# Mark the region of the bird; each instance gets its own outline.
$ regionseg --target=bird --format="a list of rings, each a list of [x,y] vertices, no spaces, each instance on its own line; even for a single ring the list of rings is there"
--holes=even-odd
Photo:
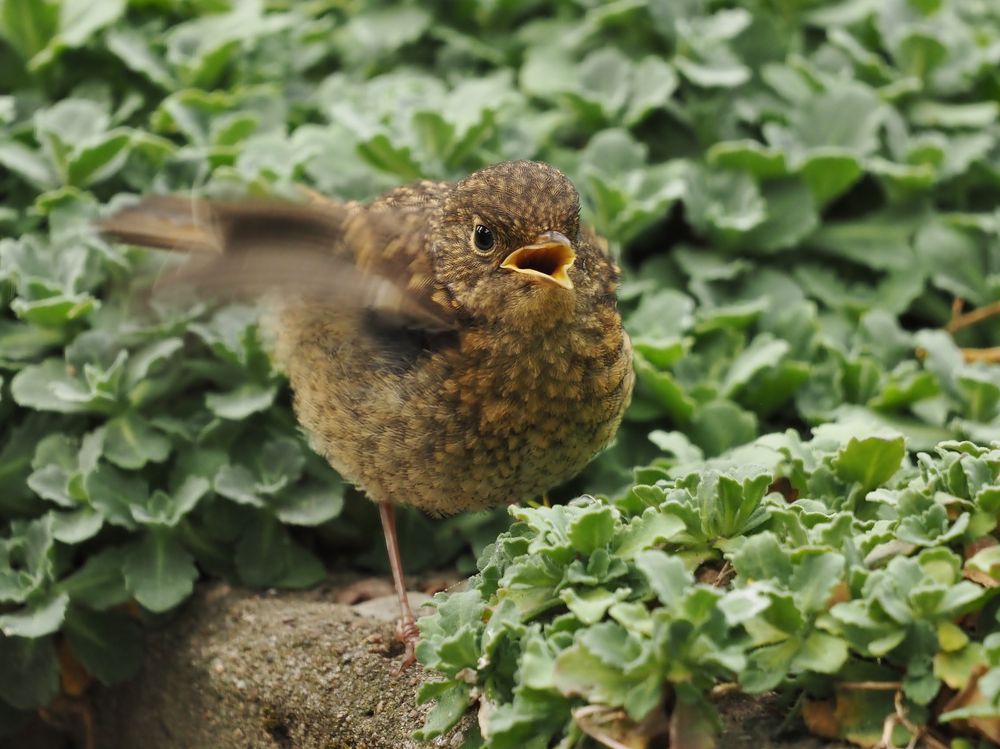
[[[435,517],[519,502],[538,496],[578,474],[613,439],[631,397],[634,381],[631,345],[616,304],[619,269],[597,231],[580,220],[580,195],[565,173],[541,161],[510,161],[489,165],[453,182],[423,180],[394,188],[367,203],[337,201],[307,191],[308,200],[191,200],[180,196],[150,195],[99,222],[104,237],[126,243],[201,254],[209,260],[178,272],[175,281],[213,293],[270,299],[275,361],[289,376],[296,416],[313,448],[378,506],[401,616],[398,631],[405,647],[398,674],[414,662],[419,631],[407,597],[393,508],[409,504]]]

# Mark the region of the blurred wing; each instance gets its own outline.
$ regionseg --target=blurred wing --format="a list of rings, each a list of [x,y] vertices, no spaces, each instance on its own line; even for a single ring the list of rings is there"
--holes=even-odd
[[[284,298],[366,308],[406,318],[408,323],[431,329],[448,329],[456,326],[453,309],[441,302],[445,297],[435,281],[430,255],[426,249],[426,218],[421,212],[386,209],[368,210],[356,204],[347,205],[329,201],[300,204],[274,200],[194,201],[174,196],[150,196],[99,223],[98,228],[105,237],[132,244],[188,252],[194,256],[164,282],[168,286],[187,285],[221,297],[254,297],[275,291]]]

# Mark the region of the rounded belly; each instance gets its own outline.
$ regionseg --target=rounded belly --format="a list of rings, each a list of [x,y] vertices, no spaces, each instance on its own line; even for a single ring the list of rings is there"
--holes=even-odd
[[[627,348],[613,365],[583,367],[585,378],[561,376],[527,381],[483,381],[474,375],[484,369],[470,366],[463,372],[427,366],[409,377],[393,372],[361,379],[345,376],[340,357],[319,356],[290,369],[299,419],[312,437],[314,446],[345,477],[375,501],[412,505],[437,516],[484,508],[537,496],[577,474],[613,437],[632,391],[631,355]]]

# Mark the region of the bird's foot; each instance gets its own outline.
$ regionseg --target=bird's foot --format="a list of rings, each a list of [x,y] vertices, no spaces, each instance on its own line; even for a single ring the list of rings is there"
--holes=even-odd
[[[415,646],[419,638],[419,630],[414,620],[404,618],[399,621],[397,629],[397,638],[404,643],[404,653],[402,661],[392,674],[397,677],[401,675],[412,665],[416,662],[415,650]]]

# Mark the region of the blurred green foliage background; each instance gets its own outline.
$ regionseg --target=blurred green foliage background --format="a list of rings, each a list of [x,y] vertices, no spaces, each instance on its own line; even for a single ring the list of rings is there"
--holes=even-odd
[[[373,0],[0,0],[0,661],[12,665],[0,683],[0,714],[44,704],[58,688],[54,642],[63,635],[86,668],[106,684],[132,675],[140,662],[140,626],[120,605],[134,599],[149,618],[180,604],[200,575],[220,575],[249,585],[296,587],[314,584],[337,553],[354,565],[382,565],[374,515],[305,445],[291,414],[286,383],[272,368],[248,307],[174,307],[136,302],[163,261],[153,253],[106,244],[90,226],[129,193],[286,193],[301,182],[337,198],[364,198],[416,177],[452,179],[498,159],[539,158],[560,166],[580,187],[587,217],[608,238],[626,273],[620,302],[636,347],[637,394],[618,442],[562,494],[620,492],[634,483],[634,467],[710,458],[770,431],[829,423],[890,426],[904,434],[912,451],[955,437],[984,443],[1000,437],[1000,370],[965,360],[960,347],[987,347],[1000,337],[998,318],[947,335],[955,298],[974,308],[1000,300],[1000,6],[986,0],[617,0],[377,2]],[[505,525],[505,515],[469,516],[434,524],[414,513],[402,520],[409,571],[459,562],[462,566]],[[432,532],[436,544],[407,543]]]

